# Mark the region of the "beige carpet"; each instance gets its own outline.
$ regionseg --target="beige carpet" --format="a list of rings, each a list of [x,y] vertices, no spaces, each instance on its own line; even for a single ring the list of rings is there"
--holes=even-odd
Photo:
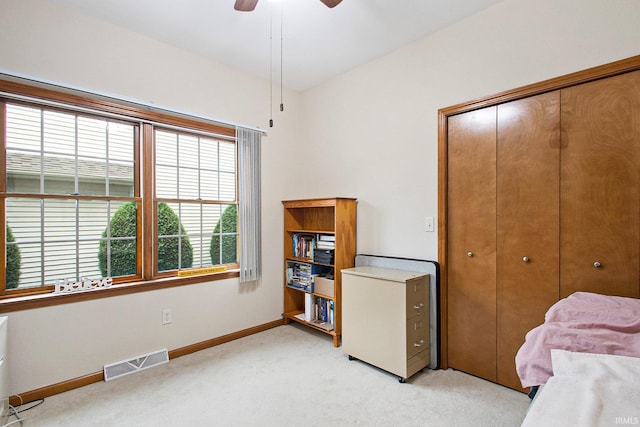
[[[43,404],[20,414],[26,426],[296,426],[304,427],[319,426],[520,426],[529,403],[526,395],[454,370],[426,370],[417,374],[401,385],[393,375],[358,361],[350,361],[340,348],[334,348],[329,337],[295,325],[287,325],[170,361],[166,364],[107,382],[98,383],[48,398]]]

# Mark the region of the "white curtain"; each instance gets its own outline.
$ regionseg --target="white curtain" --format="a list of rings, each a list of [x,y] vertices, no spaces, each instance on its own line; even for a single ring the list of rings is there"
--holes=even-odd
[[[240,268],[240,283],[259,280],[261,274],[261,169],[260,154],[261,132],[236,126],[236,134],[238,149],[239,198]]]

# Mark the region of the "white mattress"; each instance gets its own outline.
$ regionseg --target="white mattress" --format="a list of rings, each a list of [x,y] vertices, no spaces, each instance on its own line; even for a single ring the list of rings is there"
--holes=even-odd
[[[555,349],[551,351],[553,375],[539,391],[531,404],[522,426],[527,427],[552,426],[595,426],[640,425],[640,358],[623,356],[587,353],[579,353]]]

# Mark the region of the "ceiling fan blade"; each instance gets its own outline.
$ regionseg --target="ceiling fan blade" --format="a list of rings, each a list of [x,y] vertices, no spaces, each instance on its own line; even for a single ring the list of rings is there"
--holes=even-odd
[[[327,7],[332,8],[336,6],[341,3],[342,0],[321,0],[323,4],[325,4]]]
[[[253,11],[255,8],[257,4],[258,0],[236,0],[235,2],[234,9],[240,11],[246,12]]]

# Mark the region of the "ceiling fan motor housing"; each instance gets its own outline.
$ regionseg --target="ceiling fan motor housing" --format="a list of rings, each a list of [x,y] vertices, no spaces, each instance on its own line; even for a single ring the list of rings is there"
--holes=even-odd
[[[248,12],[254,10],[257,4],[258,0],[236,0],[235,2],[234,9],[240,11]],[[322,0],[320,1],[328,7],[332,8],[338,5],[342,0]]]

